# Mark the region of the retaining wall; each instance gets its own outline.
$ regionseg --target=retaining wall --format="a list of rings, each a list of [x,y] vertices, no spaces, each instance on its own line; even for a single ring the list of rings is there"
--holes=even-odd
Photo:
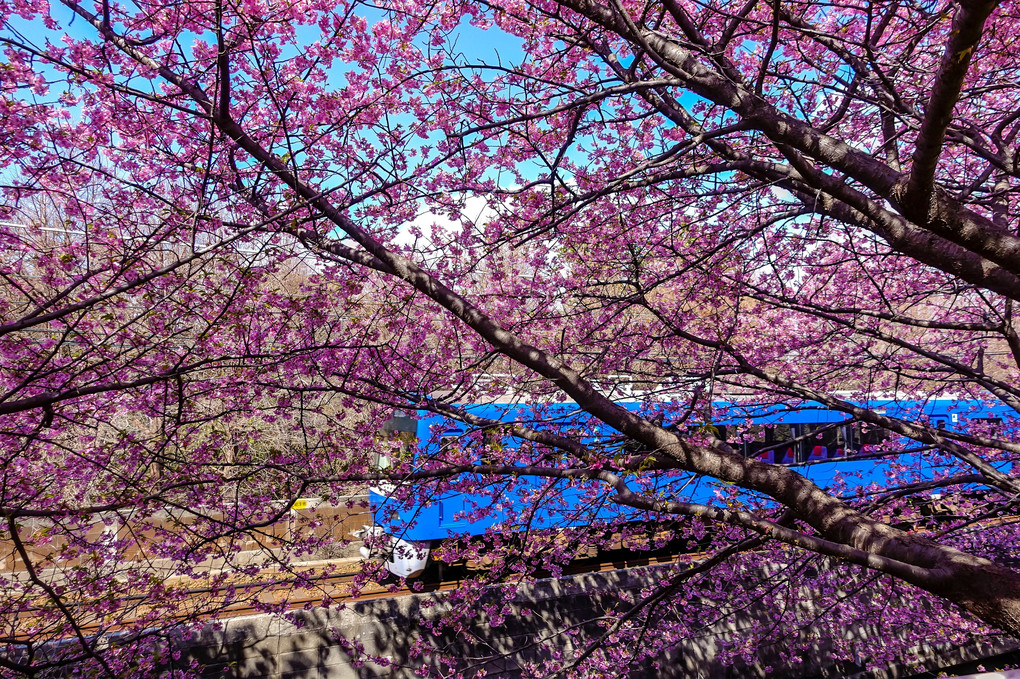
[[[238,679],[406,679],[422,676],[422,665],[437,669],[439,655],[456,658],[461,668],[504,679],[528,676],[519,663],[539,660],[543,651],[531,642],[570,625],[579,625],[623,602],[620,595],[662,580],[662,567],[647,567],[542,581],[519,589],[507,618],[495,625],[480,612],[471,628],[459,634],[434,633],[421,624],[448,613],[451,605],[444,594],[422,594],[349,603],[344,609],[315,609],[294,614],[293,622],[274,614],[228,620],[219,630],[207,629],[184,644],[184,658],[200,661],[208,677],[228,676]],[[933,669],[1013,650],[1020,646],[1011,640],[995,644],[975,642],[964,648],[950,647],[935,640],[915,652],[904,664],[865,673],[857,665],[833,663],[828,655],[832,640],[810,638],[804,662],[790,665],[777,662],[774,648],[761,648],[757,664],[724,666],[717,660],[719,635],[739,635],[743,627],[769,618],[770,610],[756,610],[734,616],[659,658],[663,668],[633,672],[633,679],[659,677],[714,679],[777,676],[788,678],[841,677],[892,679],[908,676],[921,666]],[[847,631],[881,645],[889,631],[875,628]],[[432,652],[417,658],[408,657],[412,642],[424,638]],[[383,665],[363,660],[367,655],[385,658]],[[572,650],[567,640],[560,643],[564,652]],[[530,614],[521,615],[524,606]]]

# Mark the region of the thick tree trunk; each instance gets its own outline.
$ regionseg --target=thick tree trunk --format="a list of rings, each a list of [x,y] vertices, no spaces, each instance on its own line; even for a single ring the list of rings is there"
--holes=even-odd
[[[957,553],[946,558],[946,563],[936,570],[943,571],[932,583],[921,585],[923,589],[954,603],[988,624],[1020,639],[1020,573],[990,561]]]

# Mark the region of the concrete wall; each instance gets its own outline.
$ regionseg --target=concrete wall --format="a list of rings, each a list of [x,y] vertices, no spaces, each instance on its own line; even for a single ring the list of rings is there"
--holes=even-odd
[[[220,629],[207,629],[183,645],[185,661],[194,658],[206,668],[205,676],[245,679],[375,679],[380,678],[403,679],[421,676],[422,664],[438,670],[438,655],[457,657],[461,669],[485,670],[488,677],[522,677],[519,661],[541,659],[533,640],[568,625],[578,625],[621,602],[620,592],[639,589],[662,579],[661,566],[543,581],[519,589],[508,617],[495,626],[479,612],[471,629],[461,634],[436,634],[422,627],[421,619],[434,620],[451,609],[444,594],[423,594],[350,603],[342,609],[300,611],[293,622],[272,614],[227,620]],[[736,616],[681,647],[672,648],[660,658],[663,668],[638,671],[631,676],[719,679],[726,677],[869,677],[893,679],[911,674],[917,666],[942,667],[1015,649],[1016,643],[950,648],[933,641],[929,647],[918,648],[908,667],[892,667],[865,675],[855,665],[835,664],[827,656],[828,639],[813,639],[805,662],[789,666],[777,665],[773,649],[761,648],[759,664],[723,667],[716,659],[719,634],[738,634],[752,617],[769,616],[767,609]],[[426,638],[431,657],[410,658],[407,652],[413,640]],[[852,632],[880,644],[887,630],[857,629]],[[383,657],[387,665],[363,662],[365,655]],[[531,612],[527,617],[519,614],[525,605]],[[562,642],[564,650],[570,650],[568,642]],[[767,674],[763,666],[773,665]]]

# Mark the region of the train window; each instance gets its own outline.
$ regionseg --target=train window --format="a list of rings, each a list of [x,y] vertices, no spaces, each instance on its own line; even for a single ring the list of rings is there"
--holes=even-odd
[[[969,419],[969,429],[972,434],[983,435],[987,436],[992,435],[998,431],[1003,422],[1002,418],[994,417],[973,417]]]
[[[836,431],[836,445],[835,449],[829,452],[831,457],[844,457],[851,453],[853,449],[853,443],[851,437],[851,427],[844,425],[838,427]]]
[[[877,426],[864,423],[859,423],[854,425],[854,437],[859,443],[861,453],[874,452],[874,449],[880,446],[885,442],[889,440],[893,435],[889,430]]]
[[[794,461],[795,453],[793,446],[783,446],[782,443],[794,439],[794,431],[790,424],[766,425],[755,425],[748,428],[745,433],[744,453],[748,457],[755,457],[767,462],[789,464]]]
[[[742,434],[743,442],[743,453],[745,457],[755,457],[757,452],[767,446],[766,440],[767,432],[766,434],[767,427],[760,425],[753,425],[744,429]]]
[[[800,425],[794,424],[779,424],[772,428],[773,442],[775,453],[775,459],[777,463],[786,464],[792,464],[797,461],[799,444],[793,442],[799,435]],[[792,442],[787,445],[781,445],[787,442]]]
[[[372,463],[374,469],[382,471],[388,469],[393,466],[393,457],[395,456],[399,459],[405,459],[413,454],[416,447],[417,439],[413,432],[399,430],[384,432],[383,440],[379,442],[380,450],[373,454]]]
[[[378,452],[375,452],[372,457],[372,466],[374,470],[383,471],[392,467],[392,460],[390,455]]]
[[[372,456],[372,466],[378,470],[384,470],[393,466],[393,458],[404,459],[413,454],[417,443],[417,420],[405,411],[397,409],[390,418],[382,424],[379,448]]]
[[[835,427],[829,424],[806,424],[804,428],[805,441],[803,445],[805,458],[810,461],[824,460],[834,456],[839,448],[844,448],[841,432],[842,427]]]
[[[977,424],[998,425],[1002,424],[1002,419],[997,417],[978,417],[974,418],[970,418],[970,422]]]

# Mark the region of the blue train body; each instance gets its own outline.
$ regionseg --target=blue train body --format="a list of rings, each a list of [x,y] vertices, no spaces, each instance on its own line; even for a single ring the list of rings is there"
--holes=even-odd
[[[824,489],[838,484],[844,494],[872,484],[884,484],[891,465],[914,481],[934,478],[933,456],[920,453],[879,454],[897,440],[882,430],[847,426],[848,416],[808,402],[798,406],[716,403],[721,416],[710,423],[683,423],[689,434],[707,430],[747,456],[793,466]],[[532,510],[532,503],[520,498],[550,480],[518,481],[513,495],[472,492],[448,492],[417,500],[412,504],[394,499],[393,487],[372,488],[370,496],[376,535],[388,535],[387,568],[400,577],[413,577],[424,568],[430,546],[452,536],[483,535],[499,524],[524,524],[531,529],[561,528],[599,521],[616,521],[640,518],[637,511],[609,503],[591,507],[590,487],[558,481],[556,509]],[[492,403],[459,407],[475,416],[504,423],[517,422],[535,428],[566,427],[581,430],[581,442],[615,446],[625,452],[623,437],[607,426],[584,427],[590,418],[574,404],[547,404],[539,406]],[[939,428],[959,429],[981,422],[1016,425],[1007,407],[975,401],[943,399],[924,401],[875,400],[865,404],[871,409],[893,417],[925,420]],[[478,437],[468,425],[431,413],[422,413],[416,418],[404,418],[402,430],[416,438],[418,459],[423,459],[469,436]],[[659,490],[669,487],[674,498],[701,503],[733,502],[735,489],[727,484],[680,473],[647,475]],[[674,403],[620,402],[631,410],[662,419],[667,427],[676,415]],[[508,439],[494,445],[520,445]]]

